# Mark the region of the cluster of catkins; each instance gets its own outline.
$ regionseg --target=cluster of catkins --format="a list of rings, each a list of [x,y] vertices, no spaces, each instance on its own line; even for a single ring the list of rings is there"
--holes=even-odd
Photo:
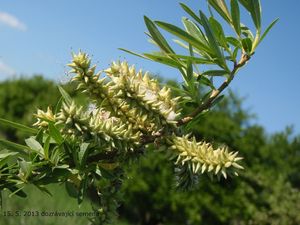
[[[132,152],[144,145],[148,144],[147,137],[154,137],[158,133],[163,134],[158,138],[164,138],[168,141],[163,142],[166,146],[177,158],[176,164],[180,166],[185,164],[189,165],[193,173],[201,172],[202,173],[206,172],[226,176],[227,169],[232,169],[233,173],[237,175],[235,169],[243,169],[237,162],[243,158],[237,157],[237,153],[229,152],[226,147],[218,148],[213,148],[212,145],[205,142],[198,142],[193,138],[186,136],[179,137],[175,135],[177,127],[177,120],[180,115],[177,102],[179,98],[173,98],[170,89],[166,87],[161,88],[157,80],[151,78],[148,74],[141,71],[136,71],[134,66],[130,66],[125,62],[112,63],[110,67],[104,71],[105,76],[100,78],[101,73],[95,73],[96,66],[91,66],[91,60],[86,53],[79,52],[76,56],[74,53],[72,62],[67,65],[72,68],[71,73],[75,74],[71,81],[77,83],[77,88],[83,92],[88,94],[94,107],[94,110],[83,109],[83,107],[78,107],[74,102],[68,103],[63,103],[59,112],[55,114],[49,109],[45,112],[39,109],[36,115],[38,120],[35,125],[46,130],[49,121],[53,122],[60,127],[61,132],[65,138],[70,138],[79,141],[88,142],[92,140],[97,140],[107,152],[114,150],[126,152],[130,151]]]

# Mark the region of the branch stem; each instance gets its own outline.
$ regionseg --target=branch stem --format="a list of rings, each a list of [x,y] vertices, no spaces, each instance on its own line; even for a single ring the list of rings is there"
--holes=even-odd
[[[189,122],[195,117],[199,114],[205,110],[209,109],[214,101],[231,82],[239,69],[240,68],[245,65],[245,64],[250,58],[250,56],[246,54],[242,54],[241,58],[239,62],[234,64],[234,66],[229,76],[220,86],[220,87],[212,91],[212,92],[209,98],[202,103],[198,108],[187,116],[183,118],[178,121],[177,125],[180,126]]]

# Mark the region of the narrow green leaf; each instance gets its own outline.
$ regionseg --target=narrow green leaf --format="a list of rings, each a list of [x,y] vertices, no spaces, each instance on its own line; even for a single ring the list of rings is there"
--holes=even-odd
[[[180,3],[180,5],[183,9],[183,10],[189,14],[192,18],[200,24],[202,24],[202,21],[201,20],[189,7],[182,3]]]
[[[211,49],[209,48],[197,39],[185,31],[178,27],[174,25],[160,21],[155,21],[156,24],[162,28],[178,37],[183,40],[192,45],[196,48],[202,51],[209,52],[207,53],[212,53]]]
[[[241,46],[242,46],[240,41],[237,39],[233,37],[226,37],[226,41],[235,47],[237,47],[241,48]]]
[[[201,75],[199,75],[197,79],[198,82],[202,84],[211,88],[212,89],[214,89],[215,88],[212,81],[205,76]]]
[[[251,39],[249,38],[245,38],[243,39],[242,40],[242,44],[243,48],[246,53],[250,53],[252,50],[252,44],[253,44]]]
[[[61,144],[63,142],[63,138],[61,134],[58,129],[57,129],[53,123],[49,123],[49,135],[54,139],[57,144]]]
[[[238,47],[236,47],[233,52],[232,55],[232,60],[236,60],[237,59],[237,55],[240,48]]]
[[[55,111],[54,112],[55,114],[59,113],[60,110],[63,102],[63,97],[60,97],[60,98],[55,107]]]
[[[231,7],[231,11],[232,23],[236,32],[238,35],[239,36],[241,35],[240,18],[240,12],[239,5],[237,0],[230,0]]]
[[[221,17],[230,24],[231,24],[231,19],[229,11],[224,0],[208,0],[209,5],[211,5],[218,13]]]
[[[212,17],[210,17],[209,20],[209,22],[216,38],[220,46],[224,47],[226,50],[227,46],[227,43],[224,31],[221,24],[215,19]]]
[[[252,19],[254,23],[256,28],[260,31],[261,27],[261,9],[260,0],[249,0],[249,7]]]
[[[193,65],[191,61],[188,61],[187,64],[186,73],[187,81],[191,81],[193,78]],[[190,85],[192,85],[191,83]]]
[[[29,148],[41,156],[44,157],[44,150],[40,143],[36,141],[33,137],[29,137],[31,138],[25,139],[25,142]]]
[[[163,51],[167,53],[175,53],[167,42],[166,40],[159,31],[156,26],[154,22],[151,21],[148,17],[144,16],[144,20],[148,30],[151,35],[152,39],[156,42],[161,49]]]
[[[205,30],[206,35],[208,39],[209,43],[210,46],[213,50],[215,54],[218,58],[218,59],[224,67],[225,66],[226,66],[225,60],[223,55],[217,43],[217,41],[212,29],[208,20],[204,13],[201,10],[200,12],[200,16],[203,22],[203,26]]]
[[[151,60],[170,66],[175,68],[179,68],[183,65],[180,64],[175,60],[169,57],[161,55],[155,54],[144,53],[144,56]]]
[[[133,55],[146,59],[149,59],[144,56],[145,55],[139,54],[134,52],[123,48],[119,48],[119,50],[120,50]]]
[[[22,189],[26,186],[23,186],[19,188],[16,186],[9,186],[8,188],[12,193],[8,196],[11,197],[14,195],[16,195],[20,197],[25,198],[27,197],[27,195]]]
[[[228,74],[228,72],[224,70],[210,70],[203,72],[202,75],[213,76],[222,76]]]
[[[239,0],[239,2],[243,5],[246,10],[250,12],[249,0]]]
[[[205,45],[206,45],[207,41],[203,33],[199,27],[187,18],[183,17],[185,18],[182,18],[182,21],[184,25],[187,32],[194,37],[198,39]]]
[[[194,64],[214,64],[214,61],[213,60],[209,60],[204,58],[202,58],[191,56],[181,55],[175,54],[177,55],[173,55],[176,57],[185,61],[185,62],[190,61]]]
[[[60,86],[58,86],[58,88],[61,94],[64,99],[64,100],[67,105],[71,105],[72,101],[72,99],[68,93]]]
[[[83,143],[80,145],[80,149],[78,153],[78,160],[82,168],[84,166],[88,153],[88,151],[90,143]]]
[[[0,119],[0,124],[6,125],[17,129],[23,131],[27,133],[36,134],[38,130],[33,128],[31,128],[22,124],[21,124],[14,122],[1,118]]]
[[[280,18],[278,18],[274,20],[267,28],[261,37],[259,41],[259,43],[263,41],[263,40],[272,28],[277,22],[279,19]]]
[[[6,140],[0,139],[0,146],[1,146],[9,150],[15,151],[20,153],[22,154],[26,154],[25,150],[30,151],[30,148],[24,145],[13,143],[15,142],[11,142]]]

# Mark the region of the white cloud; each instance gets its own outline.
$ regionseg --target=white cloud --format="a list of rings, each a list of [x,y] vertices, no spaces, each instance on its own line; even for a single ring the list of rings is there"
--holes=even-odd
[[[19,20],[19,19],[12,15],[8,13],[4,12],[0,12],[0,23],[4,24],[11,27],[22,31],[26,31],[27,29],[26,25]]]
[[[2,76],[11,76],[15,74],[16,73],[14,69],[7,65],[2,61],[0,59],[0,79],[4,77]]]

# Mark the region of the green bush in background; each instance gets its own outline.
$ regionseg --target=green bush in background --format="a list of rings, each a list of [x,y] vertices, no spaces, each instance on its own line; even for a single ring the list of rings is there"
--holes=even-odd
[[[251,125],[251,116],[242,106],[243,100],[231,93],[229,98],[225,98],[214,110],[199,121],[199,125],[194,131],[196,135],[209,141],[214,140],[221,143],[225,143],[233,149],[239,149],[245,158],[245,164],[248,169],[240,174],[239,180],[233,179],[213,183],[203,176],[195,189],[189,192],[180,192],[173,188],[174,180],[171,169],[171,163],[166,161],[164,155],[149,151],[137,162],[130,165],[127,169],[129,178],[124,184],[124,201],[119,210],[121,217],[130,224],[202,224],[206,225],[227,224],[240,225],[253,224],[267,224],[274,225],[278,224],[295,225],[300,223],[299,211],[300,201],[300,194],[299,190],[300,178],[298,170],[300,163],[299,155],[300,147],[300,138],[291,134],[290,129],[271,135],[266,134],[263,127],[256,125]],[[64,211],[71,210],[75,212],[86,211],[92,211],[90,205],[85,202],[80,208],[76,204],[76,200],[70,199],[61,185],[52,185],[49,190],[54,194],[52,198],[32,187],[27,188],[28,198],[24,199],[19,197],[9,198],[7,191],[3,195],[3,201],[2,212],[6,210],[53,210]],[[46,107],[45,102],[51,96],[60,96],[52,81],[34,77],[22,81],[22,88],[27,91],[28,95],[35,95],[38,100],[35,103],[37,108]],[[48,218],[29,217],[17,218],[11,218],[0,216],[0,224],[50,224],[84,224],[88,223],[88,218],[84,217],[78,218],[72,217],[63,219],[58,217]],[[11,93],[17,93],[20,87],[18,79],[0,83],[1,88],[4,84],[10,87]],[[38,79],[43,87],[54,86],[50,91],[44,88],[34,92],[26,85]],[[6,102],[8,92],[3,92],[0,96],[0,102]],[[14,101],[22,103],[23,95],[15,95]],[[30,112],[31,106],[24,105],[23,112]],[[10,111],[10,115],[16,115],[17,107]],[[11,116],[12,120],[22,121],[18,116]],[[5,108],[10,101],[0,106]],[[169,82],[173,86],[177,86],[176,82]],[[1,131],[5,136],[5,131],[1,125]],[[24,123],[30,125],[30,121]],[[18,136],[17,132],[14,136]]]

